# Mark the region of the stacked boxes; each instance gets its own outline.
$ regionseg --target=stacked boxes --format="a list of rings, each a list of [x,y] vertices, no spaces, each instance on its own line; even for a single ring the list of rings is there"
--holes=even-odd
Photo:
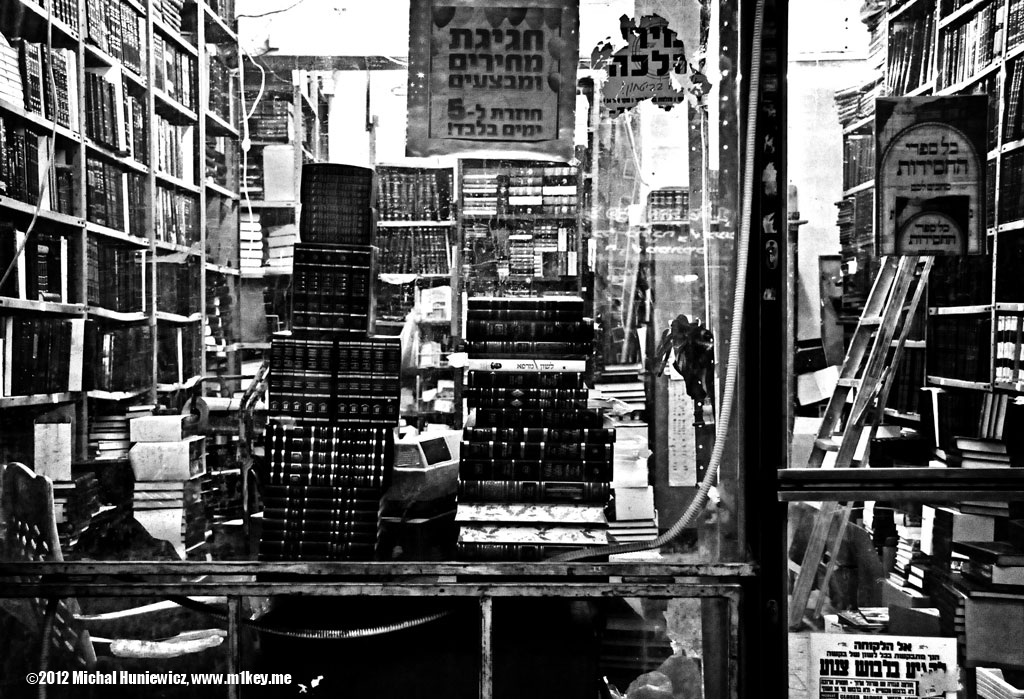
[[[210,534],[202,497],[202,482],[206,473],[205,437],[190,434],[190,417],[179,415],[154,415],[132,419],[130,423],[130,440],[134,443],[129,451],[129,458],[135,478],[133,502],[134,517],[154,538],[171,542],[180,557],[194,560],[205,560],[207,540]]]
[[[261,560],[367,560],[375,556],[380,532],[381,499],[387,487],[393,460],[393,429],[399,418],[400,339],[372,336],[372,284],[376,251],[371,245],[373,234],[373,170],[332,164],[314,164],[303,167],[301,237],[294,250],[292,334],[273,337],[269,386],[271,418],[266,435],[267,470],[261,476],[264,511],[260,553]]]
[[[475,412],[461,448],[458,521],[462,524],[459,541],[460,557],[472,560],[538,560],[557,553],[607,543],[604,508],[609,499],[614,453],[614,430],[603,427],[601,415],[587,409],[587,389],[583,380],[593,330],[591,321],[583,317],[583,300],[575,297],[544,297],[536,298],[470,298],[467,303],[467,345],[470,362],[464,397]]]

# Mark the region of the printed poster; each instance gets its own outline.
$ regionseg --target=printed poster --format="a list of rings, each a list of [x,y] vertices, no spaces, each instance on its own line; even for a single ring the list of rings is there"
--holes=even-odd
[[[896,636],[869,634],[811,633],[809,650],[810,677],[809,692],[814,699],[909,699],[938,697],[948,699],[955,699],[958,683],[956,638]]]
[[[408,105],[407,155],[412,157],[431,156],[483,150],[568,161],[573,157],[573,143],[579,17],[578,0],[411,0]]]

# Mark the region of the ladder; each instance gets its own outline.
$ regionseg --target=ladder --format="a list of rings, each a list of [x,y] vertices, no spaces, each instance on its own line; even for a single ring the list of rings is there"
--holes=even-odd
[[[850,468],[867,425],[869,432],[868,446],[882,420],[889,394],[933,261],[931,256],[885,256],[848,349],[835,390],[827,405],[807,468],[823,468],[827,453],[836,453],[835,461],[827,467]],[[802,623],[806,606],[825,553],[830,555],[823,579],[815,616],[819,616],[828,586],[837,564],[839,546],[843,540],[851,509],[849,503],[823,502],[815,517],[807,548],[792,592],[789,625],[796,628]],[[867,450],[861,463],[867,465]]]

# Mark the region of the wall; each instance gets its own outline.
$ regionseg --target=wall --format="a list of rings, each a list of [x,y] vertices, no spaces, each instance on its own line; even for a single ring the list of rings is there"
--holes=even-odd
[[[868,34],[859,16],[860,0],[790,0],[790,47],[788,88],[788,172],[790,184],[798,189],[800,218],[808,222],[801,227],[798,240],[797,341],[820,337],[820,305],[818,256],[840,253],[836,203],[842,196],[842,133],[834,100],[835,91],[857,83],[867,73],[866,60]]]

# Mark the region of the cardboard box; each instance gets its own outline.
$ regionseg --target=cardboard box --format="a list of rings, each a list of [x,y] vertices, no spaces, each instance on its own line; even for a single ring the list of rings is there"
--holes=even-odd
[[[56,423],[35,423],[34,428],[34,459],[33,468],[36,473],[49,477],[53,481],[72,481],[72,426],[70,422],[58,422]]]
[[[188,415],[154,415],[143,417],[135,418],[130,421],[130,430],[129,439],[133,442],[161,442],[180,441],[192,435],[192,418]]]
[[[140,442],[132,446],[129,452],[129,459],[137,481],[184,481],[205,472],[205,438],[201,436],[194,436],[175,442]]]
[[[645,486],[641,487],[618,487],[614,489],[615,499],[615,521],[636,520],[649,520],[655,517],[653,486]]]

